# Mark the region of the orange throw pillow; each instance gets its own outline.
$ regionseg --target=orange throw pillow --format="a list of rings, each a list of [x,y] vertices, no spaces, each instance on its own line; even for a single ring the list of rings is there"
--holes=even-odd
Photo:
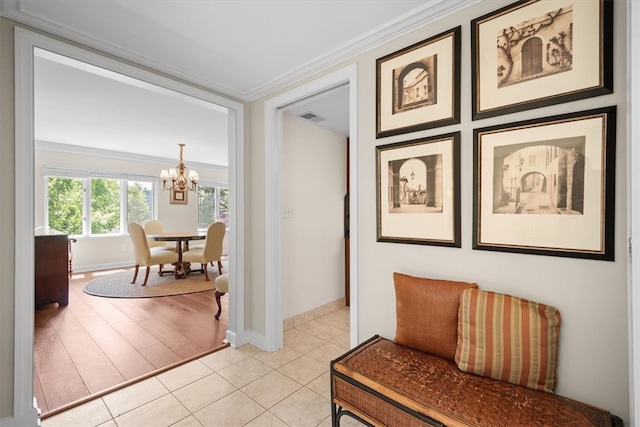
[[[457,350],[455,356],[455,361],[460,370],[551,393],[555,389],[560,321],[560,313],[556,308],[546,305],[507,295],[474,289],[463,291],[460,304]]]
[[[395,343],[413,348],[454,361],[457,341],[458,313],[460,297],[463,291],[470,288],[477,288],[477,284],[473,283],[415,277],[395,272],[393,276],[396,296],[396,332]]]

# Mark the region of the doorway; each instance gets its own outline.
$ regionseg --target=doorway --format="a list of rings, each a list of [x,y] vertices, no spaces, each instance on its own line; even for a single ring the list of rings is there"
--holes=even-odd
[[[283,161],[282,165],[283,213],[283,257],[287,260],[284,264],[283,307],[286,329],[307,320],[316,318],[319,313],[344,306],[345,288],[345,275],[344,206],[347,189],[347,141],[349,134],[349,85],[343,85],[301,100],[283,108]]]
[[[350,253],[350,342],[352,347],[358,340],[357,318],[358,313],[357,248],[357,206],[356,202],[358,190],[357,181],[357,149],[358,145],[357,130],[357,65],[353,64],[265,101],[265,194],[271,196],[265,199],[265,218],[267,226],[265,232],[265,339],[264,348],[268,351],[275,351],[283,345],[283,240],[282,154],[283,120],[283,109],[293,103],[333,88],[349,84],[349,133],[350,137],[349,154],[351,159],[349,175],[351,176],[349,192],[352,202],[350,208],[350,234],[351,238]]]
[[[18,196],[15,206],[15,259],[20,261],[20,268],[15,268],[15,309],[14,352],[15,356],[14,411],[15,416],[36,419],[37,415],[33,403],[33,339],[34,317],[34,237],[34,128],[33,105],[34,83],[33,79],[34,61],[34,50],[38,48],[117,72],[162,88],[213,103],[228,110],[229,148],[229,160],[230,218],[233,225],[229,238],[229,273],[234,285],[230,286],[229,303],[229,329],[226,337],[232,344],[241,336],[244,326],[244,271],[238,267],[244,265],[244,255],[242,232],[244,225],[244,191],[242,178],[244,165],[244,105],[182,83],[41,35],[22,28],[16,28],[15,45],[16,80],[16,121],[15,138],[16,184],[15,192]]]

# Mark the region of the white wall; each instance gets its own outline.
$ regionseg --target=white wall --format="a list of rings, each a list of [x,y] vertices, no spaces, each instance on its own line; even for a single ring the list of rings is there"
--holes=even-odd
[[[284,318],[288,318],[344,297],[344,254],[343,199],[346,192],[346,137],[285,114],[283,122],[283,205],[285,210],[283,230],[284,266]]]
[[[73,154],[44,150],[36,150],[35,155],[34,223],[36,227],[43,226],[46,206],[44,204],[44,188],[45,182],[43,172],[45,166],[52,167],[120,173],[133,173],[141,175],[157,176],[162,168],[167,168],[170,162],[157,164]],[[133,265],[133,246],[128,235],[118,235],[116,236],[102,236],[80,237],[73,245],[73,268],[76,272]],[[190,192],[187,205],[173,205],[169,203],[169,191],[163,191],[159,185],[156,194],[156,202],[158,206],[158,219],[162,221],[167,232],[193,231],[197,230],[198,218],[197,194]],[[219,183],[227,183],[227,170],[209,170],[198,168],[200,180]]]
[[[359,57],[359,112],[359,181],[366,189],[375,179],[375,163],[372,154],[376,145],[405,140],[423,135],[433,135],[458,130],[462,132],[461,151],[461,192],[462,248],[456,249],[375,242],[376,217],[375,213],[376,203],[374,191],[361,191],[359,203],[360,247],[360,313],[359,324],[361,340],[377,333],[392,338],[395,333],[395,314],[392,303],[395,299],[392,277],[394,271],[420,276],[477,282],[480,288],[517,295],[558,307],[562,316],[560,338],[557,393],[603,407],[628,420],[629,414],[627,275],[626,227],[627,221],[626,151],[625,24],[625,2],[614,2],[615,20],[615,94],[478,121],[471,121],[470,21],[511,2],[486,1]],[[473,150],[473,129],[486,126],[590,109],[611,105],[618,105],[616,171],[615,262],[610,262],[472,250]],[[462,24],[461,124],[403,136],[375,139],[375,59],[451,28]]]
[[[432,23],[307,79],[303,83],[355,62],[358,68],[358,154],[356,158],[358,174],[351,179],[357,181],[360,195],[357,201],[359,234],[358,241],[359,255],[357,269],[359,282],[357,334],[360,342],[377,333],[392,339],[395,335],[395,298],[392,275],[396,271],[419,276],[477,282],[482,289],[512,294],[555,306],[563,314],[560,338],[557,393],[605,408],[622,417],[627,426],[630,418],[629,401],[628,288],[626,239],[627,235],[626,92],[626,2],[614,1],[614,78],[615,86],[613,94],[476,121],[471,120],[471,74],[470,21],[509,4],[510,0],[482,2]],[[618,106],[617,130],[615,214],[615,262],[472,250],[473,148],[473,129],[488,126],[602,107],[612,105]],[[461,212],[462,248],[453,248],[376,242],[375,146],[445,133],[461,131]],[[461,124],[376,140],[376,59],[458,26],[462,26]],[[253,277],[249,285],[256,290],[251,303],[258,314],[263,282],[264,227],[270,227],[263,222],[264,196],[259,193],[264,175],[264,99],[251,103],[250,128],[252,132],[247,151],[250,156],[247,181],[255,185],[249,196],[255,223],[247,246],[253,249],[247,270]],[[253,328],[260,330],[260,317],[255,317]]]

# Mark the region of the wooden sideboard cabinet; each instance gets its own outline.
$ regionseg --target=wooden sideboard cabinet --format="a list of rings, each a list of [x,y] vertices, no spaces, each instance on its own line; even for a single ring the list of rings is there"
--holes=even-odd
[[[40,235],[35,236],[35,306],[37,307],[52,303],[58,303],[60,307],[68,305],[68,287],[69,265],[68,261],[69,246],[68,237],[66,234]]]

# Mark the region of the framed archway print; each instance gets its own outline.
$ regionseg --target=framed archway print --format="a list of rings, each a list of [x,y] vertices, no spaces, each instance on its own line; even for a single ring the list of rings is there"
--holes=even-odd
[[[378,59],[376,63],[377,88],[376,95],[376,137],[379,138],[460,123],[460,55],[461,43],[460,38],[461,26],[450,30]]]
[[[474,130],[474,167],[473,248],[478,249],[614,261],[614,251],[616,106],[484,128]]]

